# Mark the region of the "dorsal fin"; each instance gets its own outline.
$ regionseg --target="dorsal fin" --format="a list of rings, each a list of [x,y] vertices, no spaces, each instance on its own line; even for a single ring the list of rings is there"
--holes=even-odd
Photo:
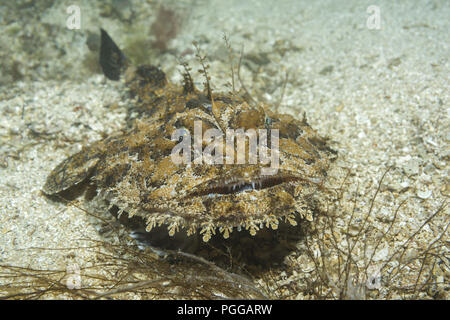
[[[207,72],[208,68],[209,68],[209,64],[205,64],[206,58],[206,56],[202,56],[200,51],[199,44],[195,41],[194,40],[193,44],[197,51],[196,56],[199,60],[200,63],[203,69],[197,70],[204,75],[205,79],[204,86],[206,91],[207,97],[213,104],[212,90],[210,82],[210,78]]]
[[[99,61],[104,74],[108,79],[116,81],[120,79],[120,75],[126,66],[127,62],[125,56],[112,39],[105,30],[101,28],[101,39],[100,54]]]
[[[182,72],[183,80],[183,93],[185,94],[194,93],[196,90],[193,79],[192,78],[190,74],[190,71],[191,69],[186,62],[182,61],[179,61],[179,63],[183,66],[184,70],[183,74]]]

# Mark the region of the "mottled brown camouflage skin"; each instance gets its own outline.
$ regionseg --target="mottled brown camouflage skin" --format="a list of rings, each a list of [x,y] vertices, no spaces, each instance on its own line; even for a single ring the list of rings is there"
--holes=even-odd
[[[277,229],[280,219],[295,225],[298,216],[311,221],[314,197],[322,192],[322,184],[331,161],[336,154],[305,120],[298,120],[290,116],[271,112],[267,106],[250,104],[236,93],[222,94],[216,93],[208,94],[198,91],[191,82],[185,81],[184,86],[178,86],[167,82],[164,73],[155,67],[142,66],[138,68],[129,68],[126,77],[131,94],[137,101],[133,111],[138,115],[128,132],[111,136],[82,149],[82,151],[66,159],[51,172],[43,188],[44,193],[49,195],[61,192],[88,179],[97,187],[97,195],[119,209],[119,213],[126,212],[130,217],[137,216],[145,220],[147,232],[157,225],[166,225],[170,236],[184,227],[189,235],[200,231],[206,243],[218,230],[227,239],[234,228],[247,229],[252,236],[263,227]],[[184,128],[194,133],[194,120],[202,120],[203,132],[210,128],[216,128],[223,131],[227,129],[279,129],[279,171],[273,176],[261,176],[261,164],[224,165],[186,164],[176,165],[171,159],[171,151],[178,142],[170,140],[174,130]],[[256,189],[234,192],[232,186],[239,184],[255,185]]]

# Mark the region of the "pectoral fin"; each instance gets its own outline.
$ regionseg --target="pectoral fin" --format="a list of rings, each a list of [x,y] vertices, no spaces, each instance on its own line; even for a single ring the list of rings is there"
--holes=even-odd
[[[100,159],[100,155],[96,152],[96,149],[89,147],[90,148],[85,148],[81,151],[67,158],[56,167],[53,170],[48,177],[42,191],[49,196],[63,191],[82,182],[91,175],[92,172],[95,168]]]

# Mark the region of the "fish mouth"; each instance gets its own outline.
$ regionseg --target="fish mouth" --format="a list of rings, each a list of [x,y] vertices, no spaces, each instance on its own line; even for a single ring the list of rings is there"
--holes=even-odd
[[[293,182],[300,182],[319,183],[321,179],[300,177],[292,175],[278,175],[276,176],[260,176],[252,179],[244,178],[234,178],[214,180],[202,184],[195,189],[190,195],[191,197],[200,196],[223,195],[237,194],[242,192],[257,191],[271,188],[276,186]]]

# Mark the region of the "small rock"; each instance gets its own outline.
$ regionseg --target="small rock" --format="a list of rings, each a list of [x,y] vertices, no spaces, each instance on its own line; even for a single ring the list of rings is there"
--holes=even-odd
[[[407,161],[403,167],[404,170],[407,175],[415,175],[419,174],[420,164],[419,160],[417,159],[412,159],[408,161]]]
[[[334,68],[332,65],[330,65],[325,67],[318,73],[321,75],[326,75],[332,72]]]
[[[382,249],[380,249],[375,253],[373,257],[373,261],[381,261],[386,259],[389,253],[389,248],[390,247],[386,246]]]

